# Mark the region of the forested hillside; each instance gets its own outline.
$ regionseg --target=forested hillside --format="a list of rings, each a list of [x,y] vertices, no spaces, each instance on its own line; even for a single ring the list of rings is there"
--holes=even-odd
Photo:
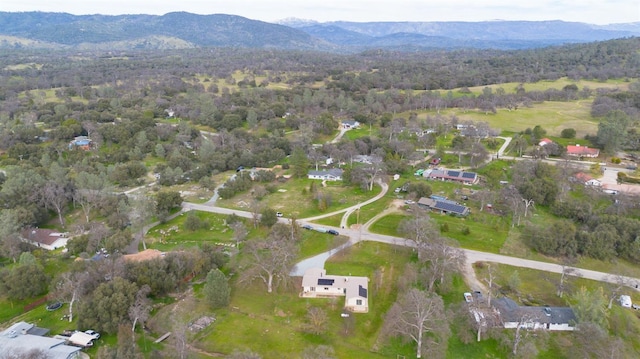
[[[639,349],[640,319],[631,311],[610,304],[625,292],[640,300],[629,282],[604,284],[570,276],[572,265],[640,279],[640,215],[635,195],[584,186],[584,176],[601,177],[606,167],[620,172],[618,184],[640,182],[635,164],[640,148],[640,37],[517,51],[471,50],[416,52],[369,50],[355,54],[228,47],[154,51],[52,51],[26,50],[2,52],[0,60],[0,323],[28,320],[52,329],[52,335],[71,329],[101,331],[89,353],[100,358],[159,358],[224,356],[232,358],[379,358],[396,356],[509,358],[584,358],[594,353],[619,358],[632,357]],[[301,278],[289,276],[297,262],[362,238],[363,231],[395,238],[392,243],[360,243],[333,256],[324,266],[330,273],[368,277],[369,313],[351,313],[337,300],[300,298]],[[500,321],[474,319],[465,300],[474,276],[487,297],[509,297],[522,306],[573,307],[580,331],[559,333],[503,329]],[[478,262],[469,271],[461,248],[562,264],[562,275]],[[415,343],[401,325],[403,307],[429,305],[433,310],[424,343]],[[468,185],[423,177],[424,170],[443,167],[478,179]],[[417,205],[421,198],[443,199],[467,210],[461,216],[428,211]],[[68,239],[65,250],[30,240],[40,229]],[[599,150],[596,159],[569,156],[568,146]],[[315,180],[308,174],[333,169],[341,181]],[[61,302],[62,311],[46,311],[44,303]],[[164,343],[150,343],[169,331],[172,335]],[[67,21],[62,14],[51,22]]]

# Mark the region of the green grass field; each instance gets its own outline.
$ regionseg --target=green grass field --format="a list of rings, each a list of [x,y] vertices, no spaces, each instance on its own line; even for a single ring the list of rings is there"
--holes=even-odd
[[[184,222],[188,214],[184,213],[171,220],[152,228],[147,234],[146,241],[149,248],[157,249],[163,251],[169,251],[187,247],[192,247],[204,243],[217,244],[215,243],[234,244],[232,238],[233,232],[225,223],[226,215],[222,215],[213,213],[196,211],[194,212],[203,223],[207,223],[207,226],[195,231],[190,231],[184,228]]]
[[[539,125],[546,130],[549,136],[559,136],[562,130],[566,128],[574,128],[576,132],[576,137],[581,138],[588,134],[596,135],[598,122],[590,116],[591,100],[579,100],[581,101],[557,102],[548,101],[541,103],[535,103],[528,107],[521,107],[516,110],[509,111],[505,109],[498,109],[496,114],[482,112],[477,110],[470,110],[465,112],[459,109],[440,110],[441,114],[447,116],[455,115],[461,121],[481,121],[489,123],[491,128],[517,133]],[[429,111],[420,113],[417,117],[426,119],[429,114],[433,116],[434,112]]]
[[[364,201],[374,196],[380,192],[380,187],[374,186],[373,192],[365,191],[357,187],[344,186],[342,183],[327,183],[327,187],[322,187],[321,181],[306,179],[291,179],[284,183],[274,183],[277,187],[275,191],[260,201],[262,205],[283,213],[285,217],[290,217],[303,218],[315,216],[343,209]],[[220,200],[217,205],[223,207],[241,210],[250,210],[250,205],[252,201],[251,195],[248,190],[247,192],[238,194],[232,198]],[[311,187],[326,197],[330,198],[330,203],[328,207],[321,211],[316,200],[312,194]]]
[[[343,333],[344,319],[340,317],[344,299],[299,299],[297,286],[290,289],[268,294],[261,282],[248,286],[234,286],[230,308],[217,313],[218,319],[214,325],[199,337],[196,346],[212,353],[230,353],[236,348],[246,348],[259,353],[264,358],[297,358],[307,347],[321,344],[333,346],[339,358],[385,358],[375,346],[383,314],[395,298],[394,286],[410,254],[408,250],[374,243],[365,243],[333,258],[326,264],[328,273],[359,275],[365,275],[371,278],[376,270],[382,271],[384,279],[380,287],[370,283],[370,291],[372,300],[369,314],[354,314],[354,328],[348,336]],[[308,334],[302,330],[306,313],[309,307],[321,307],[328,315],[327,331],[319,335]]]

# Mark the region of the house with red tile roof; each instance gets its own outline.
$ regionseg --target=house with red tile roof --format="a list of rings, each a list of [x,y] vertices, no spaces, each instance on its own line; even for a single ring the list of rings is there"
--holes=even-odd
[[[602,182],[596,179],[585,173],[581,172],[578,173],[574,175],[574,177],[577,181],[582,183],[586,186],[600,187],[602,186]]]
[[[595,158],[599,156],[599,149],[593,148],[589,148],[588,146],[572,145],[568,145],[567,148],[567,155],[575,157],[584,157]]]
[[[549,144],[553,143],[554,142],[550,139],[548,138],[544,138],[539,141],[538,145],[542,147]]]

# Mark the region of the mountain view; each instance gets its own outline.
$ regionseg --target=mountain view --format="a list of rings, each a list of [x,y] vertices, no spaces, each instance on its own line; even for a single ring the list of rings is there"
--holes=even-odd
[[[342,52],[355,52],[375,48],[406,49],[420,50],[466,48],[518,49],[573,43],[596,41],[640,35],[640,23],[601,26],[559,21],[426,22],[376,22],[360,23],[343,21],[320,23],[292,19],[273,24],[232,15],[200,15],[183,12],[169,13],[161,16],[145,15],[121,15],[117,16],[89,15],[79,16],[61,13],[26,12],[22,13],[0,12],[0,46],[7,48],[84,48],[149,49],[160,48],[225,47],[269,48]]]

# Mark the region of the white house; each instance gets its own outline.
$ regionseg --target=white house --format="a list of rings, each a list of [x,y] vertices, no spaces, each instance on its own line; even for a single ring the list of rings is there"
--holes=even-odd
[[[49,250],[54,250],[60,248],[65,247],[69,239],[66,233],[61,233],[50,229],[30,228],[22,230],[20,234],[23,241],[33,244],[35,246]]]
[[[574,178],[579,182],[583,182],[585,186],[598,187],[602,187],[602,183],[600,180],[592,178],[592,177],[585,173],[581,172],[574,174]]]
[[[348,129],[346,130],[352,129],[356,129],[360,127],[360,123],[358,121],[352,120],[348,120],[346,121],[342,121],[341,125],[343,129]]]
[[[542,329],[554,331],[574,331],[577,320],[573,310],[569,307],[553,307],[519,306],[511,299],[504,297],[491,300],[491,304],[499,313],[500,319],[504,328],[509,329],[514,329],[518,327],[530,329]]]
[[[331,170],[309,171],[308,174],[308,179],[317,179],[329,181],[341,181],[342,179],[343,170],[339,169],[329,169]]]
[[[318,268],[311,268],[306,271],[302,280],[302,291],[300,296],[306,298],[325,298],[345,296],[345,309],[357,313],[368,313],[368,277],[363,277],[347,276],[327,275],[326,270]]]

